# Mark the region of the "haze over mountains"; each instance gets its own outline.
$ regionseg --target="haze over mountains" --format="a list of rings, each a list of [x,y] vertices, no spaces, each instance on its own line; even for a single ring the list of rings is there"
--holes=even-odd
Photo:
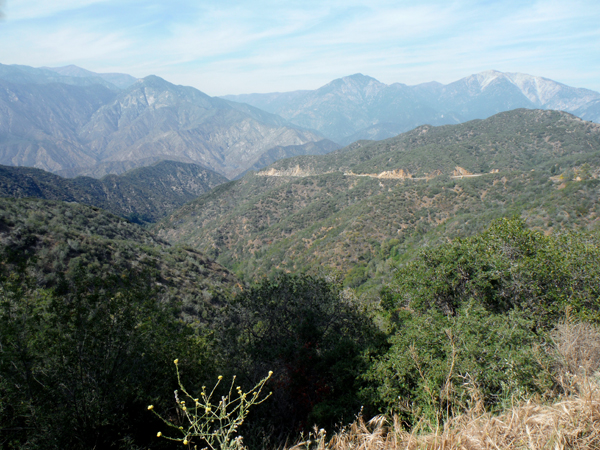
[[[387,85],[367,76],[357,74],[335,80],[314,91],[211,97],[192,87],[177,86],[153,75],[140,79],[124,74],[99,74],[74,66],[38,69],[26,66],[0,65],[0,164],[41,168],[68,177],[84,175],[100,178],[108,174],[118,174],[163,160],[197,164],[232,179],[286,157],[324,154],[361,139],[377,140],[394,136],[424,124],[435,125],[455,124],[517,108],[565,110],[590,121],[600,121],[600,93],[571,87],[543,78],[522,74],[487,71],[444,85],[434,82],[411,86],[398,83]]]
[[[507,73],[491,70],[469,76],[447,85],[432,82],[411,86],[399,83],[387,85],[373,78],[360,74],[337,79],[316,90],[280,93],[235,95],[223,97],[230,100],[244,102],[280,116],[297,125],[317,130],[330,139],[344,145],[362,139],[379,140],[394,136],[424,124],[436,125],[453,124],[475,119],[483,119],[500,112],[518,108],[564,110],[591,121],[600,122],[600,93],[585,89],[575,88],[541,77],[517,73]]]
[[[126,76],[87,76],[87,72],[73,67],[61,68],[57,71],[19,66],[0,66],[0,164],[30,166],[56,172],[63,170],[69,175],[84,174],[102,176],[109,172],[120,173],[133,167],[147,165],[162,159],[167,159],[200,164],[230,178],[246,170],[272,148],[292,145],[296,147],[323,140],[318,133],[291,125],[283,119],[250,106],[211,97],[191,87],[176,86],[156,76],[150,76],[133,82]],[[331,142],[324,141],[323,145],[331,148]]]

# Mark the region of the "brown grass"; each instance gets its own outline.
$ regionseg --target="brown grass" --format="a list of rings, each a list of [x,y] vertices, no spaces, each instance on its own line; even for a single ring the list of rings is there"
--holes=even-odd
[[[546,405],[539,400],[531,399],[518,405],[499,415],[493,415],[484,411],[474,391],[474,406],[469,412],[451,419],[442,428],[433,433],[422,432],[425,427],[415,426],[411,432],[404,431],[397,419],[388,419],[380,415],[367,422],[361,418],[327,440],[323,431],[315,430],[306,441],[300,443],[289,450],[499,450],[600,450],[600,378],[597,373],[600,368],[600,330],[591,324],[566,322],[558,325],[553,334],[554,344],[559,356],[556,371],[557,378],[565,395]]]
[[[433,433],[420,434],[416,428],[412,433],[404,431],[396,419],[390,423],[384,416],[379,416],[366,423],[361,417],[350,426],[334,435],[328,442],[323,432],[315,431],[308,440],[298,444],[289,450],[441,450],[509,450],[515,449],[540,450],[587,450],[600,449],[600,386],[597,380],[586,379],[578,383],[579,392],[553,404],[545,405],[531,401],[515,407],[497,417],[486,413],[480,414],[469,413],[450,420],[443,429]]]
[[[574,375],[581,377],[589,376],[600,370],[600,330],[594,325],[587,323],[566,321],[558,324],[553,332],[552,337],[557,351],[559,355],[559,361],[561,364],[560,373],[567,376]]]

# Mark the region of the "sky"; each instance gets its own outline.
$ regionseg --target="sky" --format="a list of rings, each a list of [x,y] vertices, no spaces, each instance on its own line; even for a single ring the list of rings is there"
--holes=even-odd
[[[57,67],[72,64],[97,72],[118,72],[140,77],[157,75],[172,83],[193,86],[212,96],[231,94],[315,89],[337,78],[357,73],[368,75],[388,84],[398,82],[411,85],[431,81],[447,84],[469,75],[491,69],[541,76],[573,86],[600,91],[600,0],[533,1],[525,0],[424,0],[420,1],[288,0],[219,1],[185,0],[0,0],[0,63]]]

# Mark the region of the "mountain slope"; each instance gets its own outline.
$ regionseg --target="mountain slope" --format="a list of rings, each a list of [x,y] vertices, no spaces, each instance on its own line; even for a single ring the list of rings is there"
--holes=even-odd
[[[303,156],[282,161],[238,181],[224,184],[185,206],[157,225],[158,234],[172,242],[184,242],[215,257],[226,266],[249,278],[279,270],[340,270],[349,286],[375,286],[388,276],[392,265],[413,247],[444,239],[468,235],[485,227],[492,218],[520,214],[532,225],[547,229],[569,226],[594,227],[599,226],[600,170],[600,126],[558,111],[518,110],[497,115],[485,120],[444,127],[422,127],[386,141],[356,143],[348,148],[323,156]]]
[[[584,89],[573,88],[545,78],[516,73],[506,73],[492,70],[470,76],[444,86],[435,82],[409,86],[399,83],[388,85],[381,83],[373,78],[358,74],[336,80],[314,91],[299,91],[286,93],[252,94],[223,97],[232,100],[245,102],[282,116],[295,124],[318,130],[332,140],[346,144],[362,139],[380,139],[390,137],[424,124],[434,125],[453,124],[478,118],[482,119],[503,111],[520,108],[537,108],[563,110],[574,113],[600,99],[600,93]],[[587,115],[586,120],[597,116]]]
[[[301,145],[276,146],[263,153],[259,159],[246,171],[236,177],[236,178],[240,178],[249,171],[258,170],[270,165],[276,161],[297,156],[310,155],[322,155],[327,154],[340,148],[339,145],[327,139],[316,142],[311,142]]]
[[[0,164],[30,166],[71,175],[82,174],[104,175],[109,172],[121,173],[129,169],[166,159],[200,164],[230,178],[238,175],[254,165],[266,152],[275,147],[300,146],[324,139],[318,133],[292,125],[280,117],[247,105],[210,97],[194,88],[174,85],[156,76],[151,76],[135,81],[123,74],[96,74],[74,66],[51,69],[0,65]]]
[[[173,85],[157,77],[151,76],[140,80],[117,96],[114,101],[100,108],[79,132],[79,137],[100,161],[129,161],[152,157],[168,158],[173,156],[184,158],[190,162],[197,162],[228,177],[232,177],[243,171],[269,149],[279,145],[301,145],[308,142],[322,140],[317,134],[283,125],[283,120],[261,111],[248,112],[231,106],[227,101],[211,97],[193,88]],[[259,116],[260,121],[255,119],[253,115]]]
[[[20,167],[0,166],[0,197],[35,197],[44,199],[76,202],[98,207],[140,223],[153,222],[173,211],[177,208],[222,183],[227,182],[226,178],[201,166],[170,161],[163,161],[153,165],[133,170],[122,175],[109,175],[99,180],[87,177],[79,177],[72,179],[66,179],[39,169]]]
[[[115,96],[115,92],[101,85],[79,86],[59,83],[43,84],[28,84],[14,83],[0,79],[0,164],[43,167],[47,170],[57,170],[64,167],[94,164],[95,157],[79,139],[77,130],[91,119],[94,112],[105,103],[112,100]]]
[[[14,199],[0,198],[0,256],[3,270],[10,270],[11,266],[26,263],[30,272],[40,287],[56,287],[61,281],[61,277],[76,281],[80,269],[93,276],[120,275],[130,270],[150,273],[158,291],[166,301],[182,304],[180,315],[184,318],[198,318],[211,309],[210,305],[226,301],[226,297],[235,289],[238,281],[230,272],[203,255],[194,250],[171,246],[140,227],[100,209],[82,205],[38,199]]]
[[[484,120],[475,120],[463,124],[438,127],[424,125],[394,138],[377,142],[357,142],[346,148],[321,157],[307,156],[276,162],[269,168],[273,170],[287,170],[298,165],[305,171],[316,174],[332,171],[346,172],[351,170],[358,174],[367,173],[378,173],[388,170],[402,169],[419,178],[440,172],[450,175],[457,165],[473,173],[482,173],[494,170],[530,170],[552,159],[565,157],[587,152],[596,147],[598,125],[562,112],[520,109],[498,114]]]

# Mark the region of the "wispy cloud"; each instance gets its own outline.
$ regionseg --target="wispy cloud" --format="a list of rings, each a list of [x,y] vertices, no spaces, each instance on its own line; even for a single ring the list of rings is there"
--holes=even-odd
[[[40,19],[59,15],[67,11],[79,10],[94,4],[103,3],[109,3],[113,0],[54,0],[50,1],[46,0],[21,0],[17,2],[13,0],[8,3],[7,14],[10,20],[23,20]]]
[[[192,85],[212,95],[235,93],[316,88],[338,77],[360,72],[373,76],[387,83],[400,82],[411,84],[433,80],[447,83],[476,72],[491,69],[529,73],[548,77],[569,84],[600,90],[600,4],[595,0],[556,1],[552,0],[512,0],[398,1],[376,0],[370,1],[255,1],[225,0],[218,2],[183,0],[162,1],[152,0],[24,0],[13,3],[9,1],[6,8],[6,20],[0,24],[0,62],[26,64],[35,66],[77,64],[92,70],[118,70],[138,76],[156,74],[176,83]]]

